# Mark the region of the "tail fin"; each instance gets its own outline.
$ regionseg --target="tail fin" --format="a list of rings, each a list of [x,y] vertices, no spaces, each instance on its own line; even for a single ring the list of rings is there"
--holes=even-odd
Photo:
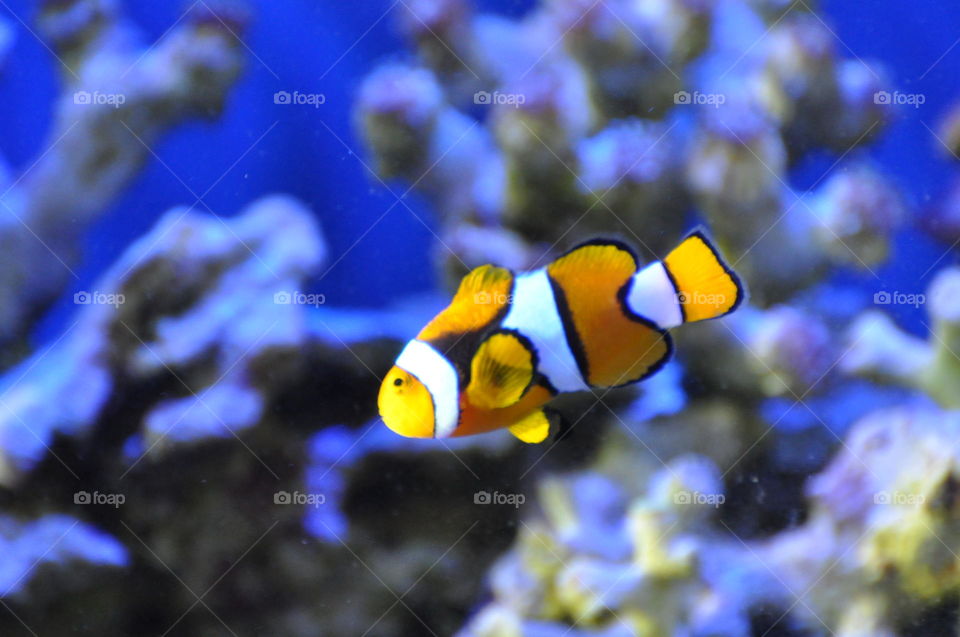
[[[683,322],[692,322],[715,318],[728,314],[738,307],[745,295],[745,290],[738,276],[724,261],[715,247],[702,231],[696,230],[667,255],[663,262],[678,294],[679,304]]]

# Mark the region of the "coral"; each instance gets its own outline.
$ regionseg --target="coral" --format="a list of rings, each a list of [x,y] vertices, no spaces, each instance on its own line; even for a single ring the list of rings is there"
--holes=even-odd
[[[93,291],[79,293],[80,311],[70,332],[53,348],[23,362],[16,382],[4,390],[5,409],[0,424],[2,444],[2,483],[12,484],[44,454],[56,433],[81,436],[131,388],[174,380],[168,395],[150,406],[140,405],[144,420],[142,443],[150,453],[160,454],[170,442],[233,435],[259,421],[269,402],[300,369],[303,359],[295,355],[309,337],[302,304],[298,304],[299,283],[323,258],[323,243],[306,210],[292,200],[278,197],[261,200],[229,222],[181,208],[168,212],[150,233],[141,238],[97,283]]]
[[[155,621],[194,633],[256,617],[291,635],[314,635],[319,625],[333,634],[353,634],[360,625],[376,634],[411,634],[439,600],[451,610],[476,595],[480,581],[465,579],[455,588],[447,584],[459,567],[481,573],[504,546],[518,507],[475,504],[478,491],[518,492],[522,468],[535,466],[534,450],[517,448],[508,434],[459,441],[438,449],[418,440],[401,445],[392,433],[372,422],[379,370],[386,370],[399,349],[399,341],[379,337],[385,320],[396,321],[404,333],[427,318],[422,307],[364,318],[325,306],[324,294],[304,292],[304,281],[322,265],[327,248],[310,211],[288,196],[265,197],[227,219],[185,208],[172,209],[125,252],[78,303],[75,320],[60,340],[9,371],[0,394],[0,495],[12,498],[18,522],[10,522],[11,561],[6,562],[4,602],[36,631],[59,633],[81,607],[96,608],[106,594],[118,609],[98,616],[90,630],[118,635],[143,600],[129,590],[148,590],[170,601],[154,609]],[[206,601],[216,615],[180,615],[246,551],[251,554]],[[453,510],[475,507],[472,513],[424,526],[438,506]],[[307,600],[319,597],[352,610],[331,614]],[[405,509],[398,524],[383,526],[383,509]],[[433,620],[454,629],[461,615],[453,610]],[[57,551],[41,554],[57,530],[65,536]],[[424,583],[400,605],[396,597],[418,578]],[[393,489],[394,479],[425,495],[418,499]],[[277,605],[258,594],[266,586],[286,601]],[[377,575],[358,579],[354,569],[362,562]],[[4,632],[17,621],[11,614],[0,619]],[[402,542],[404,560],[396,561],[396,542]],[[42,556],[51,568],[32,567]],[[501,460],[514,470],[493,469]],[[436,494],[435,484],[452,485]],[[238,607],[237,599],[258,600]],[[270,582],[261,579],[267,563]]]
[[[303,280],[321,265],[327,249],[310,212],[289,197],[262,198],[228,220],[186,209],[173,209],[127,250],[80,303],[75,323],[54,346],[27,359],[4,379],[0,446],[3,450],[2,495],[12,497],[17,518],[30,521],[10,523],[5,603],[36,631],[59,633],[80,608],[97,608],[103,595],[115,599],[115,612],[99,614],[91,630],[120,635],[143,600],[131,591],[144,590],[169,600],[161,607],[153,602],[154,621],[195,633],[258,617],[290,635],[313,635],[319,626],[336,635],[371,626],[371,634],[409,634],[445,588],[445,604],[452,608],[475,595],[478,582],[447,586],[457,563],[481,572],[504,544],[490,541],[517,513],[515,506],[476,507],[477,533],[465,535],[461,517],[423,527],[435,506],[472,507],[482,474],[485,488],[517,491],[517,472],[490,472],[491,457],[508,459],[519,451],[506,436],[464,441],[447,450],[415,444],[400,447],[392,433],[378,426],[357,429],[374,415],[377,377],[371,370],[385,370],[400,347],[396,341],[372,338],[382,318],[351,336],[332,331],[346,319],[324,307],[323,295],[303,293]],[[371,476],[382,476],[423,489],[444,477],[457,488],[415,502],[403,494],[388,504],[390,489]],[[365,509],[373,501],[410,509],[402,535],[406,559],[396,563],[397,528],[384,528],[381,508]],[[248,556],[205,600],[215,614],[180,615],[246,552]],[[327,602],[354,609],[332,615],[309,601],[323,594]],[[425,583],[405,601],[413,615],[395,597],[420,577]],[[356,578],[358,559],[380,577]],[[280,605],[259,595],[265,586],[284,599]],[[40,556],[56,536],[65,535],[57,550]],[[10,614],[0,619],[4,632],[17,620]],[[449,548],[449,561],[437,565],[436,556]],[[33,568],[39,558],[52,562],[51,568]],[[455,627],[458,614],[438,620]],[[59,511],[50,523],[38,514]],[[261,579],[267,563],[270,583]]]
[[[918,493],[907,483],[929,459],[917,452],[904,472],[890,472],[864,448],[873,430],[891,430],[890,454],[908,443],[900,421],[921,421],[917,428],[944,444],[951,428],[933,426],[937,412],[882,410],[851,427],[867,408],[926,394],[947,408],[955,408],[956,362],[952,314],[953,269],[941,270],[928,294],[901,295],[929,300],[932,336],[928,342],[898,330],[889,318],[850,299],[850,289],[827,290],[823,280],[838,269],[872,276],[891,256],[892,235],[910,219],[911,206],[890,178],[852,151],[879,136],[892,111],[879,96],[891,86],[879,64],[841,57],[836,37],[812,6],[780,3],[591,2],[546,1],[516,22],[474,13],[463,3],[442,3],[432,43],[427,29],[409,27],[420,57],[403,69],[430,90],[411,92],[411,106],[429,98],[430,124],[415,128],[380,114],[368,91],[356,107],[363,134],[384,175],[401,174],[437,204],[444,243],[471,267],[487,261],[533,267],[582,237],[615,233],[631,239],[647,258],[661,254],[688,227],[693,206],[750,286],[752,304],[719,325],[691,327],[680,344],[680,398],[661,405],[645,392],[612,423],[634,434],[601,441],[590,469],[572,477],[542,481],[537,499],[545,515],[524,517],[515,546],[489,575],[494,601],[474,614],[462,635],[759,634],[787,622],[813,633],[892,635],[954,590],[945,573],[930,573],[931,536],[921,534],[918,520],[928,520],[934,533],[950,536],[922,513],[887,507],[875,493]],[[788,186],[787,171],[819,148],[837,152],[837,164],[804,191]],[[696,449],[722,468],[728,501],[719,512],[680,506],[670,498],[679,492],[724,494],[714,464],[681,456]],[[928,215],[928,225],[951,243],[955,238],[952,199]],[[866,517],[849,520],[829,507],[831,489],[860,504]],[[879,481],[867,492],[846,493],[864,485],[851,466],[861,456]],[[771,503],[756,476],[792,490],[785,503]],[[840,441],[839,455],[809,485],[806,499],[796,485],[823,466]],[[447,256],[440,261],[452,283],[463,269]],[[869,551],[843,555],[860,533]],[[880,389],[874,381],[901,385],[904,393]],[[371,74],[367,86],[376,85],[387,67]],[[660,472],[644,451],[668,463]],[[462,156],[474,152],[479,161],[467,168]],[[494,32],[504,46],[483,46]]]
[[[898,304],[924,305],[931,319],[930,339],[926,341],[901,331],[888,316],[878,310],[870,310],[862,314],[849,328],[849,351],[840,365],[845,372],[921,390],[945,407],[958,408],[960,404],[956,388],[960,378],[960,360],[957,355],[960,350],[960,268],[950,267],[938,272],[926,293],[881,291],[876,293],[874,302],[881,305]]]
[[[820,18],[814,14],[800,14],[796,19],[777,22],[770,32],[763,68],[769,82],[767,106],[776,118],[785,125],[784,134],[792,153],[798,154],[818,145],[832,146],[843,152],[867,136],[886,119],[881,105],[877,104],[874,95],[886,84],[881,74],[860,60],[836,60],[837,40]]]
[[[65,515],[51,514],[26,523],[4,516],[0,521],[0,546],[5,557],[3,568],[0,572],[0,588],[5,596],[19,593],[26,583],[25,579],[33,569],[42,563],[56,564],[71,561],[79,561],[116,567],[126,566],[129,561],[128,551],[117,540],[80,521]]]
[[[814,614],[834,628],[842,625],[877,626],[877,633],[891,634],[898,621],[918,616],[925,604],[934,603],[957,590],[955,549],[960,538],[957,534],[955,491],[958,468],[955,441],[958,423],[955,413],[927,407],[913,406],[875,412],[853,427],[844,448],[825,471],[808,482],[811,513],[805,525],[769,542],[762,551],[770,566],[790,584],[793,591],[805,591],[807,606],[801,611],[812,625],[819,623]],[[818,579],[830,575],[830,586],[814,586]]]
[[[715,465],[701,456],[677,456],[649,479],[646,493],[630,501],[616,483],[592,473],[542,483],[539,498],[545,517],[524,522],[514,548],[500,560],[490,575],[493,600],[460,633],[463,637],[532,636],[549,626],[559,634],[578,627],[586,635],[749,635],[753,616],[760,607],[780,608],[778,624],[789,614],[791,622],[815,633],[896,635],[897,623],[920,615],[925,606],[957,591],[955,486],[960,466],[954,441],[959,423],[955,414],[923,407],[905,407],[875,412],[854,426],[842,451],[823,472],[809,479],[807,493],[809,513],[805,523],[767,539],[740,539],[717,514],[736,504],[724,491]]]
[[[153,46],[143,46],[112,1],[51,0],[42,4],[40,29],[63,65],[49,150],[20,176],[0,169],[5,184],[0,317],[0,494],[0,634],[28,627],[37,634],[119,634],[448,635],[467,637],[839,635],[929,634],[924,619],[958,599],[957,434],[960,270],[943,266],[926,292],[877,290],[871,309],[863,289],[893,257],[892,236],[913,220],[912,204],[888,175],[855,152],[883,132],[890,110],[876,96],[889,88],[883,68],[847,55],[812,3],[771,0],[543,0],[518,20],[485,14],[466,0],[408,0],[391,9],[413,54],[390,58],[359,82],[353,116],[379,178],[402,180],[406,194],[421,191],[436,211],[438,239],[432,252],[449,288],[467,268],[490,262],[519,270],[541,266],[569,245],[596,235],[621,236],[647,258],[661,256],[689,227],[702,222],[750,288],[750,301],[724,321],[682,328],[676,360],[641,385],[560,397],[564,434],[540,446],[522,445],[506,432],[452,440],[401,440],[376,420],[376,386],[402,346],[449,298],[441,289],[378,309],[329,307],[322,286],[328,247],[312,210],[284,194],[260,198],[227,218],[187,206],[169,210],[75,301],[65,330],[46,346],[29,353],[24,336],[62,289],[80,253],[80,237],[133,179],[165,131],[189,118],[215,115],[241,70],[243,13],[197,5]],[[955,193],[930,210],[919,228],[951,243],[957,238]],[[905,332],[883,310],[908,303],[929,313],[929,338]],[[791,171],[825,149],[837,159],[827,173],[798,187]]]
[[[818,316],[785,306],[778,306],[761,313],[755,320],[756,324],[745,342],[752,355],[748,357],[747,365],[753,367],[759,378],[759,386],[770,395],[789,393],[795,395],[804,395],[830,372],[835,360],[835,345],[827,327]]]
[[[401,18],[419,53],[418,61],[386,64],[367,77],[356,107],[356,120],[383,177],[401,176],[430,197],[443,217],[443,243],[474,235],[478,240],[465,247],[468,268],[497,258],[501,252],[484,248],[521,240],[539,254],[544,243],[551,252],[597,233],[622,233],[650,258],[660,255],[681,236],[692,202],[752,282],[755,303],[763,305],[782,301],[821,278],[830,267],[840,264],[870,267],[884,258],[890,236],[902,216],[895,190],[884,177],[864,169],[837,175],[810,198],[787,188],[785,174],[790,165],[812,148],[830,147],[845,154],[880,132],[887,114],[873,95],[886,85],[882,71],[859,60],[838,59],[833,33],[816,16],[795,6],[763,17],[743,3],[652,2],[545,2],[519,22],[474,13],[464,1],[409,6]],[[457,279],[464,265],[442,253],[441,264]],[[473,234],[462,228],[480,226],[486,232]],[[506,235],[502,241],[486,240],[497,233]],[[727,35],[735,27],[749,35]],[[476,87],[471,103],[466,87]]]
[[[951,158],[956,159],[960,151],[960,103],[953,106],[942,120],[939,130],[938,138]]]
[[[457,255],[438,259],[451,285],[466,267],[492,261],[520,269],[538,266],[576,241],[598,235],[622,235],[650,259],[662,254],[696,219],[704,222],[750,288],[750,304],[719,324],[686,327],[670,377],[650,381],[621,408],[602,406],[619,393],[603,394],[571,427],[595,448],[585,471],[541,479],[536,498],[543,515],[523,513],[514,547],[489,574],[493,601],[474,612],[461,635],[749,635],[788,626],[788,632],[896,635],[955,592],[950,567],[934,572],[936,560],[952,565],[932,543],[936,534],[951,542],[950,514],[934,507],[896,508],[876,494],[914,494],[943,499],[951,470],[937,470],[927,491],[911,484],[926,463],[950,464],[928,454],[951,438],[952,425],[935,426],[936,419],[953,417],[932,407],[887,407],[927,395],[945,408],[955,408],[956,364],[952,311],[954,269],[941,270],[928,294],[877,291],[876,304],[928,303],[932,335],[927,341],[899,330],[885,314],[864,308],[861,289],[829,280],[838,270],[862,282],[890,261],[894,234],[913,220],[911,203],[891,178],[855,151],[880,136],[892,112],[882,95],[892,89],[881,65],[848,56],[812,2],[603,2],[542,1],[519,21],[484,15],[460,1],[416,7],[402,16],[418,56],[378,68],[366,79],[355,117],[382,176],[401,176],[436,204],[443,244]],[[788,177],[791,170],[825,148],[837,158],[827,172],[799,190]],[[925,228],[951,244],[957,237],[953,195],[926,214]],[[908,467],[891,473],[871,445],[904,452]],[[611,423],[600,438],[583,433],[599,422]],[[848,501],[861,508],[853,517],[833,506]],[[856,471],[857,458],[865,460],[872,482]]]
[[[815,193],[810,204],[810,211],[817,220],[815,240],[838,259],[868,268],[886,260],[889,245],[886,239],[901,223],[906,214],[905,207],[895,189],[875,171],[862,167],[855,167],[843,172],[832,175],[820,190]]]
[[[79,259],[79,239],[112,200],[134,179],[164,131],[190,118],[215,116],[242,66],[242,51],[235,32],[242,27],[227,14],[221,15],[197,8],[158,42],[142,46],[132,27],[124,20],[114,2],[77,0],[68,2],[45,2],[40,17],[40,29],[60,63],[61,95],[57,101],[52,128],[36,162],[5,187],[0,203],[0,244],[7,260],[0,276],[0,296],[5,300],[0,311],[0,345],[8,356],[33,321],[63,289]]]
[[[951,246],[960,236],[960,180],[954,179],[948,186],[946,193],[929,206],[919,223],[927,233]]]
[[[745,618],[726,618],[726,622],[718,622],[717,610],[732,600],[717,601],[708,579],[714,577],[723,580],[722,571],[704,562],[707,554],[722,555],[718,533],[709,530],[709,522],[724,499],[718,473],[710,461],[698,456],[679,456],[650,478],[648,493],[631,501],[608,479],[590,474],[542,484],[540,498],[546,519],[523,524],[515,548],[498,562],[491,575],[494,601],[459,634],[465,637],[491,637],[501,635],[536,635],[548,624],[560,635],[564,629],[580,628],[584,635],[642,635],[701,634],[687,631],[724,626],[731,631],[711,634],[746,634]],[[512,623],[491,618],[512,616],[516,618]],[[736,550],[732,543],[727,552]]]

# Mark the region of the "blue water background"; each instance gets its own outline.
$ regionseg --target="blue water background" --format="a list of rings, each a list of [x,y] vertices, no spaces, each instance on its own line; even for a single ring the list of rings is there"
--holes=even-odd
[[[247,70],[229,97],[221,120],[184,124],[163,137],[153,149],[158,155],[88,234],[79,278],[34,334],[38,344],[56,337],[76,308],[68,301],[75,291],[87,289],[133,239],[148,231],[162,213],[174,205],[191,205],[202,195],[198,208],[229,217],[255,198],[271,192],[291,193],[315,210],[330,243],[332,260],[350,253],[309,287],[337,306],[378,307],[436,286],[436,273],[422,257],[431,247],[433,235],[401,204],[384,215],[396,198],[366,171],[360,159],[369,164],[351,117],[351,106],[363,76],[383,60],[409,55],[396,27],[396,12],[403,8],[385,0],[339,3],[253,1],[253,20],[244,40],[249,49]],[[838,54],[883,61],[897,90],[924,93],[927,102],[915,113],[904,113],[867,152],[919,209],[941,196],[957,168],[949,162],[926,126],[935,129],[946,108],[957,98],[960,73],[960,12],[946,2],[903,3],[893,0],[864,3],[829,0],[820,11],[838,37]],[[26,169],[43,151],[58,87],[56,63],[48,51],[18,20],[34,25],[36,5],[26,0],[8,0],[0,12],[14,23],[19,37],[0,79],[0,151],[15,168]],[[865,295],[879,289],[922,292],[931,277],[919,278],[948,249],[915,231],[905,230],[897,237],[895,259],[878,270],[882,283],[860,272],[838,271],[835,279],[860,286]],[[154,41],[182,16],[186,3],[124,2],[126,13],[142,31],[146,42]],[[801,189],[816,182],[837,158],[831,153],[816,153],[804,159],[791,175],[791,185]],[[280,90],[323,93],[328,100],[320,109],[274,106],[272,94]],[[913,332],[923,333],[924,308],[888,307],[898,321]],[[478,4],[483,8],[520,16],[533,2],[486,1]],[[406,202],[419,217],[434,225],[436,218],[426,201],[412,192]],[[403,193],[407,184],[390,183],[393,193]],[[937,268],[958,260],[950,253]]]

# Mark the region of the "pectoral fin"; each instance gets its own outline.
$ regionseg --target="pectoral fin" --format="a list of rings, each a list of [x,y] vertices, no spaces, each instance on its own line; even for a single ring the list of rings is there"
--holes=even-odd
[[[471,365],[471,381],[466,391],[469,401],[480,408],[489,409],[506,408],[518,402],[532,382],[534,373],[534,356],[532,351],[517,334],[510,332],[496,332],[483,341],[473,358]]]
[[[509,430],[512,434],[525,443],[539,443],[544,441],[550,433],[551,429],[551,423],[547,415],[542,409],[538,409],[520,421],[510,427]]]

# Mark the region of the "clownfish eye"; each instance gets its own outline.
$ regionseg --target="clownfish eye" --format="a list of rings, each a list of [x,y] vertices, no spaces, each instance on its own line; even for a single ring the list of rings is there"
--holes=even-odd
[[[402,379],[402,378],[397,377],[393,382],[394,386],[398,387],[403,385],[404,383]]]

